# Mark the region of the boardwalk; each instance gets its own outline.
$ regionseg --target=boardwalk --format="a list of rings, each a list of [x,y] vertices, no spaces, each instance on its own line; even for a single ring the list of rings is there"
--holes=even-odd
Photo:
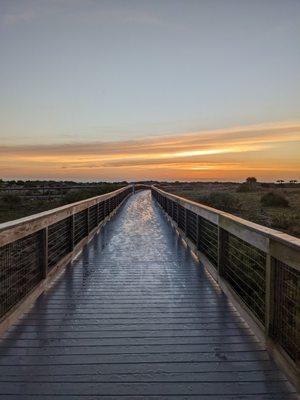
[[[153,202],[149,190],[132,196],[99,236],[95,237],[71,266],[67,267],[48,292],[41,296],[28,313],[5,336],[1,343],[0,374],[0,399],[86,399],[198,399],[202,400],[229,399],[294,399],[291,389],[266,352],[210,277],[195,261],[164,219],[161,212]]]

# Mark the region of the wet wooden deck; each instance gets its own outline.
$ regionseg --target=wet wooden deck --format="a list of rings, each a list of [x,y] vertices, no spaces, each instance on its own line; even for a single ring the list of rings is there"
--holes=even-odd
[[[152,201],[150,191],[145,191],[132,196],[100,235],[96,236],[72,265],[65,270],[48,292],[42,295],[27,314],[7,333],[1,342],[0,373],[0,399],[86,399],[198,399],[202,400],[229,399],[283,400],[296,398],[287,382],[261,345],[211,278],[193,258],[165,220],[161,212]]]

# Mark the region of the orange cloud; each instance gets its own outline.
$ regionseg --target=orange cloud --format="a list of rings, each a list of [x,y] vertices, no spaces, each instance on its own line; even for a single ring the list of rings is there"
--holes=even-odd
[[[287,123],[269,124],[201,132],[184,133],[180,135],[157,137],[126,141],[54,144],[45,146],[41,145],[21,146],[0,146],[0,168],[4,177],[33,177],[65,179],[121,179],[185,179],[189,180],[202,179],[241,179],[249,173],[256,174],[258,178],[267,180],[276,178],[280,173],[283,178],[291,177],[300,179],[300,164],[299,160],[300,144],[300,123]]]

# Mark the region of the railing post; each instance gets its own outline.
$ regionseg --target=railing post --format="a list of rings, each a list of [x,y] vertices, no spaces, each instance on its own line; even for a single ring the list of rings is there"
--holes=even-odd
[[[48,227],[45,227],[41,232],[41,271],[42,279],[44,279],[47,277],[48,269]]]

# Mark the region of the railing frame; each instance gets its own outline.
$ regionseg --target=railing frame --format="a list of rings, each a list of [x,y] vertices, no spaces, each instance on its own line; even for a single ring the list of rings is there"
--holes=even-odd
[[[293,237],[289,235],[251,222],[222,211],[213,208],[178,196],[167,192],[152,185],[152,194],[169,221],[199,260],[229,298],[249,325],[264,343],[272,356],[293,383],[299,388],[299,353],[295,361],[290,357],[280,344],[273,339],[270,333],[274,315],[273,310],[274,270],[271,260],[274,258],[284,263],[299,272],[300,270],[300,239]],[[222,267],[224,266],[224,245],[227,234],[234,235],[258,249],[263,251],[266,255],[265,276],[265,321],[262,323],[233,289],[229,283],[224,279]],[[215,268],[211,261],[199,250],[199,246],[201,239],[199,236],[199,218],[201,217],[217,225],[218,233],[218,261]],[[197,242],[195,245],[186,235],[187,230],[183,231],[173,219],[174,213],[170,216],[166,211],[166,203],[167,199],[172,200],[172,209],[174,209],[174,202],[197,215]],[[300,322],[300,314],[296,319],[296,324]],[[158,196],[162,197],[161,205]]]
[[[0,224],[0,248],[35,233],[39,234],[40,249],[39,262],[41,274],[41,279],[39,283],[17,303],[10,308],[0,319],[0,334],[9,328],[30,306],[37,297],[49,287],[62,269],[75,258],[85,245],[113,215],[132,193],[132,184],[115,191],[84,200],[20,219]],[[48,227],[66,218],[70,218],[70,251],[64,256],[48,271]],[[87,235],[75,245],[74,241],[75,223],[75,215],[82,211],[86,211],[87,215]],[[99,205],[109,199],[113,200],[118,199],[119,204],[116,206],[116,200],[112,203],[115,207],[109,212],[103,214],[103,219],[99,221]],[[97,204],[97,225],[91,230],[89,226],[89,209]],[[124,191],[126,195],[121,200],[121,197]]]

